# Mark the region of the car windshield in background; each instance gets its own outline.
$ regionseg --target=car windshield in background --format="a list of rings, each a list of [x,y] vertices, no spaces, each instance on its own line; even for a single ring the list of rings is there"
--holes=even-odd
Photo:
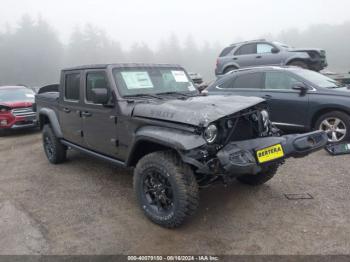
[[[310,70],[298,69],[294,71],[296,74],[309,81],[319,87],[326,88],[333,88],[344,87],[344,84],[341,83],[335,80],[316,72]]]
[[[25,88],[9,88],[1,89],[0,87],[0,102],[15,102],[19,101],[28,102],[33,102],[34,100],[34,93],[32,90]]]
[[[272,42],[275,44],[281,47],[286,48],[292,48],[292,47],[286,44],[278,42]]]
[[[143,95],[158,95],[164,93],[193,93],[197,92],[192,82],[184,71],[178,68],[168,68],[144,67],[146,68],[138,67],[136,68],[130,68],[124,69],[115,68],[113,71],[114,78],[120,91],[122,96]]]

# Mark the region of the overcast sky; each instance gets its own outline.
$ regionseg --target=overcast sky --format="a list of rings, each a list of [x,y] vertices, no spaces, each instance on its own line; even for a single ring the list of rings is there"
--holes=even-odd
[[[35,17],[39,15],[49,22],[60,35],[61,39],[66,42],[74,27],[90,23],[106,31],[109,36],[121,42],[122,46],[126,47],[135,42],[144,42],[153,47],[161,40],[166,38],[172,33],[176,34],[180,39],[187,37],[190,33],[198,43],[205,41],[212,43],[217,41],[223,44],[228,44],[237,38],[248,39],[256,38],[268,33],[274,34],[286,29],[293,28],[304,29],[310,25],[322,23],[331,24],[338,24],[349,20],[350,0],[243,0],[239,1],[227,0],[212,0],[200,1],[178,0],[55,0],[0,0],[0,29],[4,29],[6,22],[13,26],[23,14],[29,14]]]

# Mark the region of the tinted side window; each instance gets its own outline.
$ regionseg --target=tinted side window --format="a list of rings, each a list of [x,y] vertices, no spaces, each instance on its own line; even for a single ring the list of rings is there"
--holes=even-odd
[[[258,44],[257,45],[257,52],[258,54],[267,53],[271,53],[271,51],[273,48],[273,46],[269,44],[264,43],[260,43]]]
[[[240,55],[255,54],[256,52],[256,45],[255,43],[253,44],[247,44],[240,47],[235,53],[235,55]]]
[[[262,84],[262,79],[263,74],[261,73],[250,73],[246,74],[240,75],[235,79],[233,87],[236,88],[250,88],[257,89],[261,88]]]
[[[220,54],[219,57],[222,57],[228,55],[233,49],[234,48],[236,47],[234,46],[231,46],[224,48]]]
[[[265,89],[292,89],[293,85],[299,81],[288,74],[284,72],[266,72],[265,77]]]
[[[79,100],[80,81],[80,73],[73,73],[69,74],[66,74],[65,77],[65,99],[72,100]]]
[[[87,74],[86,83],[86,101],[91,102],[92,102],[92,89],[108,89],[107,85],[107,81],[104,72],[92,72]]]

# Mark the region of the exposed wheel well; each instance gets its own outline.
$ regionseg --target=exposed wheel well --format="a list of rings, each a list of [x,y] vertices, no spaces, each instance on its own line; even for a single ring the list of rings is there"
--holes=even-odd
[[[47,118],[49,117],[43,114],[40,114],[39,119],[40,129],[42,130],[45,124],[49,124],[50,122],[49,118]]]
[[[238,67],[233,65],[228,65],[228,66],[224,68],[223,73],[225,73],[229,72],[228,68],[229,69],[231,68],[233,69],[229,71],[235,70],[239,68]]]
[[[146,141],[141,141],[137,143],[137,144],[133,150],[132,154],[129,161],[128,162],[128,166],[136,166],[137,162],[144,156],[150,153],[157,151],[161,151],[172,150],[175,152],[177,152],[171,148],[155,142],[144,140]]]
[[[288,61],[287,65],[289,65],[294,62],[301,62],[307,65],[308,65],[308,62],[305,60],[298,58],[294,58],[296,59],[293,59],[289,61]]]
[[[326,109],[322,109],[316,112],[312,118],[311,124],[311,128],[315,128],[315,125],[317,121],[322,115],[333,111],[337,111],[342,112],[350,116],[350,112],[348,112],[342,109],[336,108],[324,108]]]

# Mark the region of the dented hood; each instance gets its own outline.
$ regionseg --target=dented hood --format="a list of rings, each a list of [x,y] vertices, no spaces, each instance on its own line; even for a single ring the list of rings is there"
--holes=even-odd
[[[180,99],[164,100],[152,100],[152,102],[139,103],[134,106],[133,117],[142,117],[182,123],[196,126],[201,125],[206,126],[210,123],[223,117],[233,114],[242,110],[258,104],[264,101],[264,99],[256,97],[252,97],[216,95],[209,96],[201,96],[191,97],[184,100]]]

